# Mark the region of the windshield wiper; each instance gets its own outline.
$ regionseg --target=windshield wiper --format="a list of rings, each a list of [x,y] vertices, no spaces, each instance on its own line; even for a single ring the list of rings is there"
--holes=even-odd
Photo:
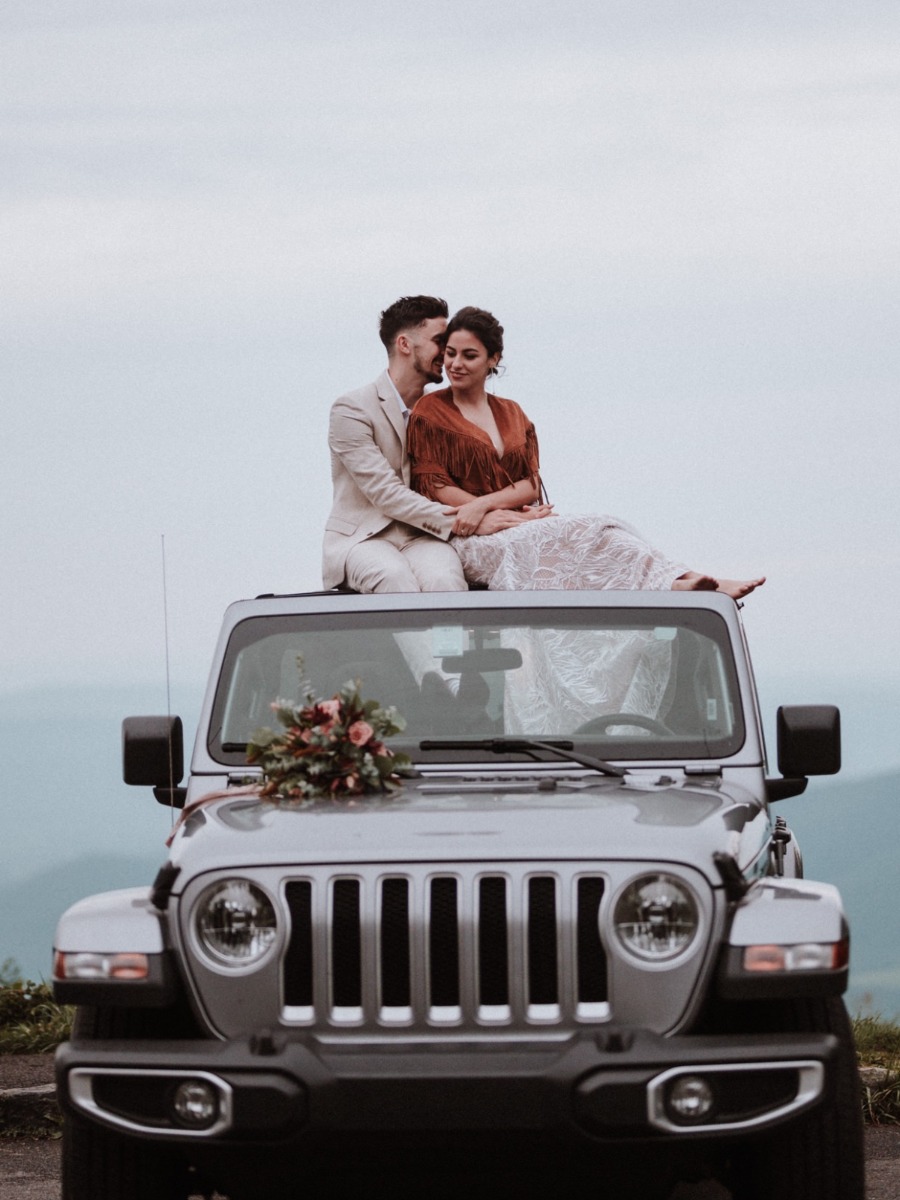
[[[542,751],[615,777],[621,777],[628,773],[625,769],[600,759],[575,751],[571,741],[554,741],[550,742],[528,739],[498,737],[494,738],[467,740],[458,739],[446,740],[424,740],[419,743],[419,749],[425,751],[482,749],[496,754],[517,752],[529,754],[535,761],[542,761],[535,751]]]

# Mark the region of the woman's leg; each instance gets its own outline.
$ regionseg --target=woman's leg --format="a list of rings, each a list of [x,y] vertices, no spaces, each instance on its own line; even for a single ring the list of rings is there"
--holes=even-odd
[[[495,534],[456,539],[452,542],[460,557],[468,582],[485,584],[492,590],[718,590],[738,599],[763,583],[762,579],[746,581],[722,580],[687,569],[685,564],[672,561],[645,541],[634,529],[618,519],[606,516],[554,516],[532,521]]]

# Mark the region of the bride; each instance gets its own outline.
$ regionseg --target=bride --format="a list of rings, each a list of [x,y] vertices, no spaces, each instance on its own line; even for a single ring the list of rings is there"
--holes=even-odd
[[[719,590],[738,601],[764,582],[764,577],[748,580],[723,579],[690,570],[654,549],[628,524],[612,516],[557,516],[525,521],[490,535],[471,536],[486,513],[497,508],[518,510],[541,502],[538,445],[534,426],[516,402],[487,393],[486,380],[497,372],[503,349],[503,328],[490,312],[471,306],[460,309],[448,324],[445,335],[444,367],[451,386],[422,396],[412,411],[407,432],[415,490],[436,501],[456,508],[458,536],[452,539],[469,583],[485,584],[492,590],[575,589],[684,590]]]

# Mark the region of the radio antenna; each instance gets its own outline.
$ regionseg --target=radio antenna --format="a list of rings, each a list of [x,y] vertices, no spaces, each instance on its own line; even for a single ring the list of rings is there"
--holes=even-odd
[[[171,700],[168,623],[166,561],[165,534],[161,535],[161,554],[165,655],[166,695],[166,711],[168,735],[169,794],[170,798],[170,820],[174,825],[175,815],[174,792],[174,763],[171,720]]]

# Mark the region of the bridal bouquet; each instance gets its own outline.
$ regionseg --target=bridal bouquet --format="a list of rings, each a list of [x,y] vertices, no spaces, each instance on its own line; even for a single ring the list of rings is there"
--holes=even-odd
[[[402,781],[395,769],[409,764],[409,758],[388,749],[382,740],[405,729],[405,722],[393,707],[383,707],[375,700],[361,700],[358,683],[347,682],[332,699],[318,699],[309,691],[302,706],[278,699],[271,706],[283,729],[275,730],[265,728],[255,731],[247,747],[247,762],[261,766],[265,782],[260,795],[302,801],[326,797],[338,801],[362,794],[383,793],[396,789]]]

